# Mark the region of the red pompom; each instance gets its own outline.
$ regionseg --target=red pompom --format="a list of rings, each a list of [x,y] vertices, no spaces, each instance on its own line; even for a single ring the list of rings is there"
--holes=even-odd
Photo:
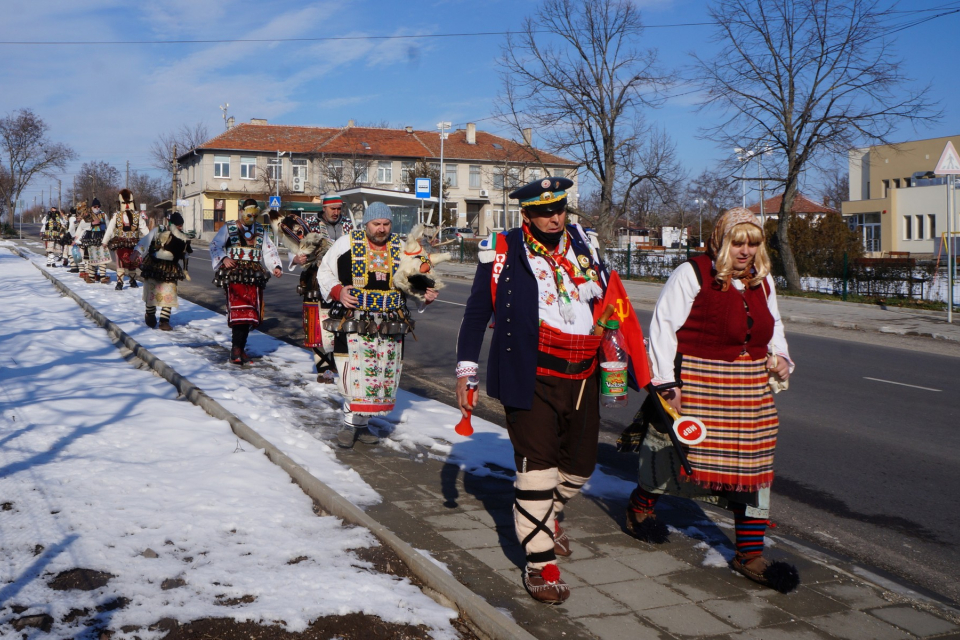
[[[560,578],[560,572],[558,568],[555,564],[547,564],[541,571],[541,576],[545,582],[553,583],[558,581]]]

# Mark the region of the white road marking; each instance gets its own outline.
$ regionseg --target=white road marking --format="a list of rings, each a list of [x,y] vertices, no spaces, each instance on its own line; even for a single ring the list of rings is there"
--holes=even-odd
[[[864,377],[864,379],[874,381],[891,384],[913,388],[935,392],[941,392],[942,390],[898,382],[880,379],[869,377]]]
[[[450,301],[440,299],[436,299],[435,302],[440,302],[448,304],[456,305],[457,306],[461,306],[465,307],[466,305],[463,303],[458,303]]]

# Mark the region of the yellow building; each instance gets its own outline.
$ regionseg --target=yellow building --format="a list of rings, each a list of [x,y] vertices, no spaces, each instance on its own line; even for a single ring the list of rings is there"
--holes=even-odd
[[[933,171],[948,141],[960,149],[960,136],[949,136],[889,145],[880,145],[851,150],[849,154],[849,201],[842,203],[842,213],[851,228],[861,233],[867,255],[877,257],[890,252],[908,252],[912,255],[926,255],[938,253],[942,235],[947,231],[947,178],[934,175]]]

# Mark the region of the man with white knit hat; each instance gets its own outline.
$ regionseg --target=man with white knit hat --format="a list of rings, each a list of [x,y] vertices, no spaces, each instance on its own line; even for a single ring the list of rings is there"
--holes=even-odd
[[[375,202],[366,207],[360,228],[339,238],[325,255],[319,267],[317,278],[324,300],[334,303],[324,327],[334,332],[334,356],[340,376],[338,384],[344,397],[344,424],[337,437],[338,446],[352,448],[356,439],[365,444],[378,444],[379,438],[366,427],[371,416],[388,414],[393,410],[401,373],[403,335],[414,327],[406,305],[406,296],[394,285],[394,275],[400,262],[403,244],[399,236],[392,232],[393,214],[385,203]],[[437,298],[436,289],[427,289],[424,300],[428,304]]]

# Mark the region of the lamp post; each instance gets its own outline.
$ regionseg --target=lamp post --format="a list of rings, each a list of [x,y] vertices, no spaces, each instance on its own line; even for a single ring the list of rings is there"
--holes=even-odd
[[[693,201],[698,204],[698,218],[699,222],[698,241],[698,248],[703,247],[702,236],[702,206],[705,201],[701,198],[697,198]]]
[[[742,148],[735,148],[734,151],[737,155],[737,159],[743,166],[741,181],[742,187],[742,206],[746,209],[746,180],[745,175],[748,161],[756,155],[758,162],[758,180],[760,184],[760,210],[761,224],[765,224],[764,201],[764,193],[762,171],[762,156],[771,154],[773,150],[771,146],[763,146],[749,150]]]
[[[447,121],[442,121],[437,123],[437,127],[440,132],[440,174],[438,179],[439,193],[438,234],[442,229],[443,194],[444,186],[444,141],[447,136],[446,130],[452,127],[451,122]],[[432,223],[432,213],[427,224]]]

